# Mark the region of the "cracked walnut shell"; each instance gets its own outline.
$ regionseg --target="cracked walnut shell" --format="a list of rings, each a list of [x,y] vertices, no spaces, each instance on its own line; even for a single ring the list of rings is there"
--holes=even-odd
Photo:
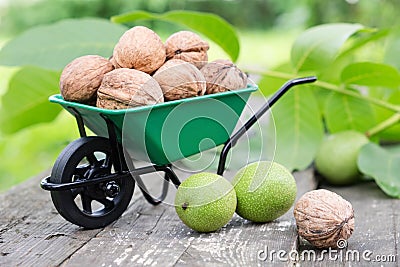
[[[180,59],[193,64],[199,69],[207,63],[208,59],[207,51],[209,48],[209,44],[205,41],[198,35],[190,31],[180,31],[173,34],[165,41],[166,49],[167,60],[172,59]]]
[[[124,109],[139,106],[150,105],[164,102],[161,88],[155,80],[149,75],[143,72],[134,69],[120,68],[121,69],[116,69],[110,72],[105,75],[98,91],[97,106],[101,108],[112,109]]]
[[[135,26],[123,34],[114,48],[113,55],[111,60],[116,68],[132,68],[151,74],[161,66],[166,61],[166,51],[165,46],[159,36],[155,32],[148,28],[143,26]]]
[[[166,101],[170,100],[174,100],[204,95],[206,88],[206,84],[205,79],[201,72],[192,64],[178,59],[171,59],[158,69],[153,76],[156,81],[158,82],[163,92]]]
[[[63,69],[60,79],[60,90],[61,94],[65,100],[70,101],[93,105],[96,103],[97,91],[100,85],[104,75],[114,69],[113,65],[106,59],[100,56],[94,55],[85,55],[87,56],[82,56],[75,59],[71,62]]]
[[[351,203],[347,201],[337,194],[328,190],[322,189],[321,189],[308,192],[299,199],[295,205],[294,210],[294,216],[296,220],[298,234],[314,246],[318,248],[326,248],[330,247],[334,248],[338,247],[340,240],[346,240],[352,235],[354,228],[354,212]]]
[[[244,73],[234,64],[229,60],[219,59],[212,62],[206,64],[201,70],[206,80],[206,94],[210,94],[246,88],[248,80],[247,75]]]

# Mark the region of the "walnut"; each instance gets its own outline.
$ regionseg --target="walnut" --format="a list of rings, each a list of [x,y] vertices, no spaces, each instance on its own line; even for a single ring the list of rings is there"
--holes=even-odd
[[[201,70],[201,71],[206,79],[206,93],[210,94],[244,88],[247,86],[247,75],[244,73],[235,65],[229,60],[218,59],[212,62],[206,64]]]
[[[299,199],[295,205],[294,210],[294,216],[296,220],[298,234],[317,248],[338,247],[339,243],[339,240],[346,240],[352,235],[354,228],[354,212],[351,204],[336,193],[323,189],[309,191]]]
[[[112,55],[109,59],[109,60],[112,64],[114,67],[115,68],[122,68],[122,66],[121,66],[116,62],[114,57]]]
[[[153,76],[154,78],[159,84],[164,94],[165,100],[173,100],[204,95],[206,88],[205,78],[199,70],[195,66],[190,63],[177,59],[171,59],[158,69]]]
[[[132,68],[151,74],[161,66],[166,61],[166,53],[165,46],[159,36],[153,31],[143,26],[136,26],[127,31],[123,34],[114,48],[112,59],[113,64],[117,68],[121,67],[124,68]]]
[[[66,66],[63,70],[60,79],[60,90],[61,94],[65,100],[83,103],[93,105],[96,103],[97,91],[101,83],[103,76],[114,69],[113,65],[106,59],[100,56],[94,55],[87,55],[75,59]]]
[[[100,87],[99,86],[98,93],[97,106],[101,108],[112,109],[123,109],[132,107],[156,104],[164,101],[162,91],[157,82],[149,75],[143,72],[137,70],[124,68],[119,68],[107,73],[104,77]]]
[[[172,59],[180,59],[191,63],[195,65],[199,69],[207,63],[208,59],[207,51],[209,48],[209,43],[201,39],[201,37],[194,33],[189,31],[180,31],[173,34],[166,40],[165,44],[166,46],[167,60]]]

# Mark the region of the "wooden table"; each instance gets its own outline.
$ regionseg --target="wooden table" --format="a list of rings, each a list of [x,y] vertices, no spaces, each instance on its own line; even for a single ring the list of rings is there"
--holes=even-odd
[[[39,182],[45,173],[0,195],[0,266],[189,266],[284,266],[300,264],[302,266],[363,266],[370,265],[398,266],[400,231],[399,211],[400,207],[400,200],[391,199],[384,195],[374,183],[370,182],[349,187],[335,188],[327,188],[341,195],[352,203],[355,211],[355,232],[348,242],[348,247],[328,257],[328,252],[312,249],[298,239],[292,210],[272,223],[257,224],[244,220],[236,215],[225,227],[214,233],[200,234],[189,229],[180,221],[172,205],[164,204],[154,207],[147,203],[137,189],[128,209],[118,221],[102,229],[94,230],[84,230],[64,220],[56,211],[51,202],[49,193],[39,188]],[[317,188],[318,184],[311,169],[295,173],[298,186],[298,197],[307,191]],[[153,190],[159,190],[159,184],[150,178],[147,181]],[[396,262],[373,262],[378,257]],[[175,192],[173,188],[166,202],[170,204]]]
[[[348,242],[348,247],[335,254],[327,255],[328,251],[314,250],[298,239],[292,210],[272,223],[258,224],[252,223],[235,215],[227,225],[215,233],[200,234],[191,230],[180,221],[172,205],[176,190],[172,185],[165,204],[154,207],[147,203],[137,188],[129,208],[118,221],[102,229],[94,230],[84,230],[66,221],[58,214],[53,206],[49,193],[39,188],[40,179],[49,174],[44,173],[0,195],[0,266],[100,266],[292,266],[298,264],[305,266],[361,266],[372,265],[399,266],[400,215],[400,200],[388,198],[373,182],[348,187],[334,188],[321,185],[315,177],[312,168],[304,171],[295,173],[298,189],[298,198],[306,192],[321,187],[337,192],[352,203],[355,211],[355,231]],[[161,187],[159,178],[151,175],[143,178],[152,192],[159,192]],[[249,117],[248,110],[257,110],[266,101],[251,97],[251,107],[241,115]],[[226,172],[226,179],[231,180],[235,171],[231,170]],[[177,171],[181,181],[190,174]],[[385,263],[374,261],[378,256],[390,262]],[[264,116],[259,123],[266,122]],[[354,258],[358,255],[360,259]]]

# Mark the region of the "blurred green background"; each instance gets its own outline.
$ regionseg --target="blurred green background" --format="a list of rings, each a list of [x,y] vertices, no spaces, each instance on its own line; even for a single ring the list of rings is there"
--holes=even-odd
[[[298,34],[306,28],[323,23],[340,22],[356,22],[371,27],[385,28],[398,24],[399,20],[396,13],[400,7],[399,0],[338,0],[334,1],[316,0],[226,0],[219,1],[205,0],[112,0],[0,0],[0,47],[9,40],[26,30],[39,25],[52,23],[67,18],[94,17],[110,18],[111,16],[136,10],[144,10],[152,12],[165,12],[171,10],[194,10],[214,13],[222,17],[232,24],[238,31],[241,44],[241,52],[237,65],[242,66],[266,69],[272,68],[288,60],[292,43]],[[77,138],[78,134],[72,117],[63,111],[54,122],[36,125],[12,135],[7,135],[0,132],[0,191],[5,190],[11,186],[50,168],[57,156],[67,143]],[[165,39],[175,28],[171,23],[154,22],[144,22]],[[17,68],[5,67],[0,67],[0,94],[4,94],[10,78]],[[226,56],[216,45],[211,45],[209,56],[211,60]]]

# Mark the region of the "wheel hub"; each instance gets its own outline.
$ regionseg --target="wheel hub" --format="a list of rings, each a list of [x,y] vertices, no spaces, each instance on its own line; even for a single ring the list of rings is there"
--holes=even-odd
[[[118,195],[120,191],[120,186],[114,181],[110,181],[112,182],[107,182],[104,187],[104,189],[103,189],[106,196],[107,197],[113,198],[117,196]]]
[[[114,181],[109,182],[105,182],[97,183],[90,185],[84,187],[85,194],[91,198],[95,200],[103,199],[108,197],[111,198],[115,198],[120,192],[120,186]],[[102,164],[97,164],[89,166],[87,170],[81,179],[86,180],[90,180],[106,176],[110,174],[110,170],[102,165],[103,162],[99,162]]]

